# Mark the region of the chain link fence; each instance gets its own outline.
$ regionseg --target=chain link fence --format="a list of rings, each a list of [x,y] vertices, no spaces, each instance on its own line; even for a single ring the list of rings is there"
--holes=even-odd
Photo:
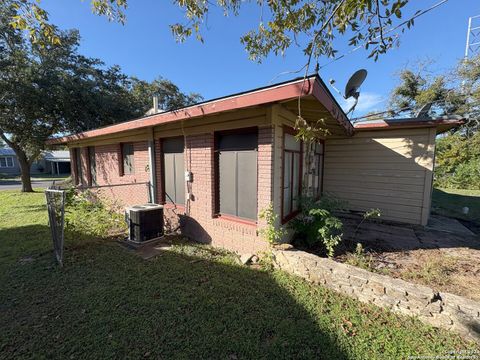
[[[65,209],[65,201],[66,195],[64,190],[60,190],[57,186],[52,186],[45,191],[50,229],[52,238],[55,257],[60,266],[63,267],[64,243]]]

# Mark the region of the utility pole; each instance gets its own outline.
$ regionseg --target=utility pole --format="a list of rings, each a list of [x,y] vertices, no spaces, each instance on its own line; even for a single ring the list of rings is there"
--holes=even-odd
[[[469,17],[467,34],[465,52],[465,60],[467,60],[470,56],[474,56],[480,54],[480,15]]]

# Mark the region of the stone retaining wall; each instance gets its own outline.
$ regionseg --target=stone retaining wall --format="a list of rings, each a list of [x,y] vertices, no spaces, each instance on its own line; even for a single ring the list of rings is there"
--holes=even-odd
[[[480,303],[455,295],[447,293],[437,292],[428,287],[407,282],[387,276],[374,273],[352,266],[316,256],[312,254],[296,250],[282,250],[274,249],[273,253],[276,267],[301,277],[313,283],[317,283],[367,303],[372,303],[378,306],[390,309],[397,312],[417,317],[422,321],[434,326],[458,332],[463,336],[476,341],[480,343]]]

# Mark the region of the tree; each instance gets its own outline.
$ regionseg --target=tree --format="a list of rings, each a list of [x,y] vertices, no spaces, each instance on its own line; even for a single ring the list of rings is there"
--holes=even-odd
[[[462,129],[469,132],[477,132],[480,128],[480,56],[472,59],[463,60],[453,69],[441,74],[432,75],[428,65],[421,65],[414,69],[404,69],[399,72],[399,84],[392,90],[389,103],[390,108],[395,112],[400,113],[404,112],[412,116],[425,104],[432,103],[432,115],[458,115],[468,118],[467,124]]]
[[[407,113],[412,117],[421,106],[432,102],[431,116],[449,115],[459,115],[468,119],[465,125],[451,133],[438,138],[436,144],[435,185],[441,187],[446,187],[480,189],[480,56],[472,59],[463,60],[453,69],[444,73],[433,75],[426,65],[413,70],[404,68],[399,74],[400,83],[391,91],[390,106],[393,112],[398,114]]]
[[[173,0],[174,4],[184,11],[186,22],[170,24],[170,29],[178,41],[183,41],[193,35],[200,41],[204,40],[202,33],[210,13],[217,7],[226,16],[238,16],[245,6],[256,6],[259,16],[256,28],[249,31],[241,37],[241,41],[245,46],[250,58],[258,62],[271,53],[282,54],[293,44],[300,46],[308,57],[334,56],[336,52],[333,41],[337,35],[349,36],[348,42],[350,46],[363,46],[370,51],[370,56],[376,59],[397,43],[400,33],[414,25],[414,17],[395,25],[394,21],[403,18],[402,10],[410,0],[297,0],[269,1],[219,0],[215,2],[207,0]],[[48,23],[48,13],[42,9],[36,0],[12,0],[17,13],[8,21],[17,28],[28,30],[34,39],[46,38],[58,42],[54,28]],[[125,11],[128,4],[128,0],[91,0],[92,13],[105,16],[110,20],[124,23],[126,18]],[[415,16],[422,12],[418,11]]]
[[[143,115],[147,108],[144,99],[140,99],[140,93],[133,91],[139,87],[140,80],[128,78],[117,66],[107,68],[100,60],[84,57],[78,53],[79,35],[77,31],[55,31],[60,40],[57,44],[46,41],[36,41],[30,37],[25,37],[21,31],[10,26],[6,20],[12,17],[16,10],[6,1],[0,7],[0,138],[15,151],[21,169],[22,191],[32,191],[30,176],[30,165],[36,160],[49,137],[59,133],[79,132],[97,127],[127,120]],[[168,81],[163,81],[170,84],[170,88],[162,90],[164,95],[176,100],[175,105],[187,105],[199,95],[190,97],[182,93]],[[155,85],[150,91],[155,91]]]
[[[130,92],[138,108],[138,116],[142,116],[144,114],[151,108],[153,96],[157,96],[159,101],[159,107],[165,111],[170,111],[176,109],[199,102],[204,99],[201,95],[197,93],[184,94],[174,83],[169,80],[160,77],[154,80],[150,84],[149,82],[133,77],[130,80]]]

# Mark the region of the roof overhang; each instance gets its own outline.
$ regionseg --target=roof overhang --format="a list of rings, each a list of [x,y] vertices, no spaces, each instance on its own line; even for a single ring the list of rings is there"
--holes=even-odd
[[[352,136],[354,130],[352,125],[343,111],[323,82],[316,74],[305,78],[300,78],[269,86],[208,101],[180,109],[153,115],[72,135],[49,139],[46,144],[51,145],[64,144],[70,142],[90,139],[102,136],[157,126],[178,121],[193,121],[198,118],[223,112],[276,103],[281,103],[306,98],[313,99],[328,112],[329,118],[333,120],[345,135]]]
[[[354,126],[355,132],[360,131],[385,130],[415,128],[426,128],[435,127],[437,131],[437,135],[462,125],[467,121],[463,118],[454,118],[446,118],[432,119],[428,118],[422,119],[417,118],[395,119],[387,119],[371,121],[360,123],[356,123]]]

